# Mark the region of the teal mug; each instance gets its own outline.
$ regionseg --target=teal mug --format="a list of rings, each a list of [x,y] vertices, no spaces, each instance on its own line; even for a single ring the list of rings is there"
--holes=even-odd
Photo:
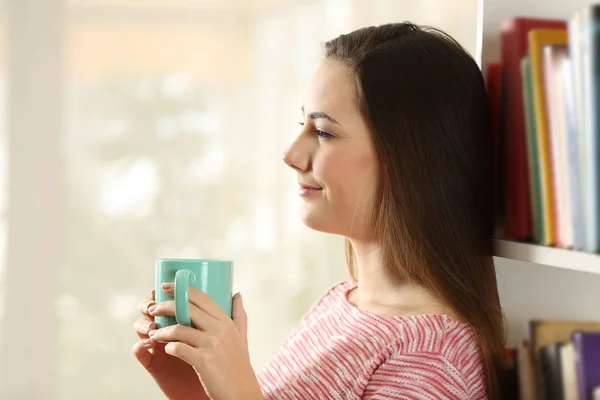
[[[156,304],[174,299],[175,303],[176,316],[156,316],[155,321],[158,329],[177,324],[193,326],[189,313],[188,290],[190,286],[200,290],[205,293],[213,300],[230,316],[232,307],[232,281],[233,265],[232,261],[203,259],[157,259],[155,267],[155,300]],[[161,288],[161,283],[174,283],[174,296],[167,295]]]

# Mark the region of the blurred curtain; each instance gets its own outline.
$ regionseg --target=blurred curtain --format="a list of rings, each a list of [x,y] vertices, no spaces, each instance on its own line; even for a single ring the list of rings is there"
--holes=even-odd
[[[361,26],[406,20],[438,26],[457,38],[474,55],[477,49],[477,0],[315,0],[297,1],[275,0],[169,0],[5,0],[0,11],[0,178],[0,399],[106,399],[163,398],[129,351],[136,339],[132,324],[137,317],[137,302],[153,288],[154,259],[160,257],[231,258],[235,263],[235,290],[243,293],[250,320],[250,352],[257,371],[272,356],[306,310],[332,284],[347,277],[341,238],[307,230],[298,219],[294,173],[282,164],[280,154],[296,133],[305,86],[321,56],[321,42]]]

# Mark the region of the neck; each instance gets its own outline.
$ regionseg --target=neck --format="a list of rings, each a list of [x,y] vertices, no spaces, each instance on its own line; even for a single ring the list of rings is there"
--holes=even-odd
[[[384,268],[383,257],[383,249],[379,243],[350,240],[355,255],[356,263],[355,268],[356,278],[360,283],[356,291],[356,297],[367,300],[380,298],[382,294],[389,293],[396,290],[398,285],[397,278],[391,277],[388,269]]]
[[[402,281],[394,272],[394,268],[385,268],[383,249],[380,243],[350,240],[356,259],[355,272],[359,284],[349,298],[354,305],[361,309],[379,314],[407,315],[412,314],[439,313],[454,314],[438,301],[434,295],[421,286],[410,282]]]

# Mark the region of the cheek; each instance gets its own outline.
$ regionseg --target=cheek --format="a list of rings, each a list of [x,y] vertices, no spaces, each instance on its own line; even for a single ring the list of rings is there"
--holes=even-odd
[[[315,160],[313,167],[315,178],[325,186],[329,190],[339,190],[349,178],[353,175],[355,167],[352,162],[352,157],[345,157],[343,152],[330,152]]]
[[[328,154],[319,160],[315,160],[313,167],[315,178],[324,185],[329,199],[350,204],[371,202],[374,197],[377,185],[378,177],[378,170],[376,157],[369,152],[359,152],[343,151],[334,153]]]

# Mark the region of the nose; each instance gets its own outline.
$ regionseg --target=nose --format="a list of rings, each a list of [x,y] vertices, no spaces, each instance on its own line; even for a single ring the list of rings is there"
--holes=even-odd
[[[292,143],[282,154],[282,158],[285,163],[290,167],[295,170],[304,172],[310,169],[311,163],[311,159],[310,150],[306,138],[305,139],[301,133]]]

